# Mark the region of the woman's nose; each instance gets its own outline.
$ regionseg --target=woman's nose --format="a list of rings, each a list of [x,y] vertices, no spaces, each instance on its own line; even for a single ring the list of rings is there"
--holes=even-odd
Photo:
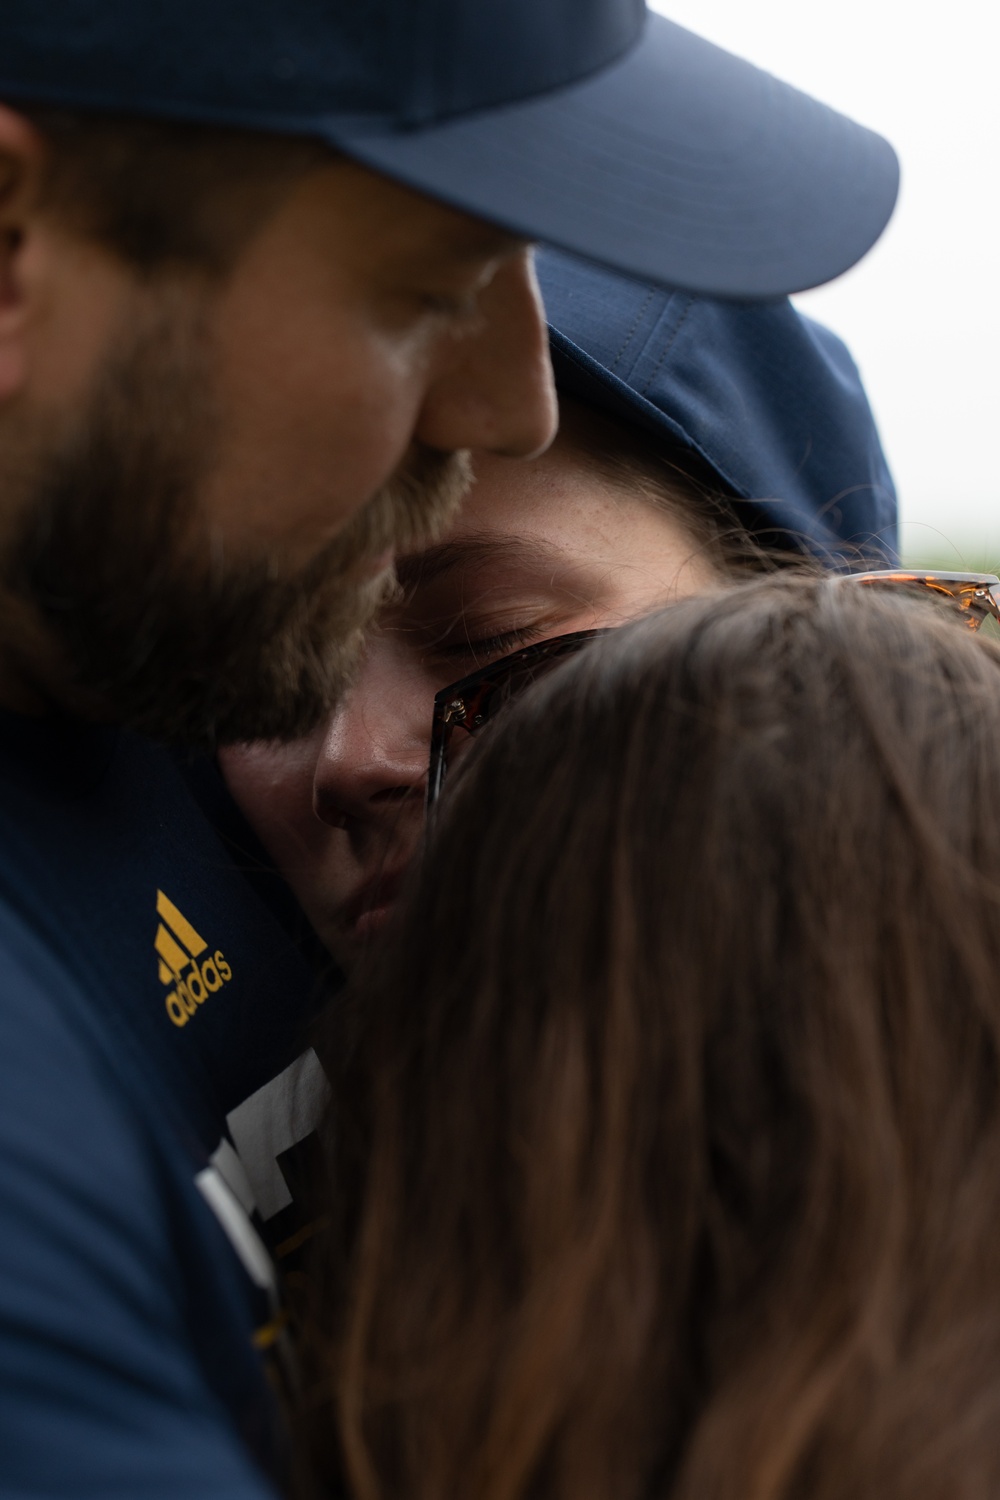
[[[319,751],[314,775],[313,804],[315,813],[323,822],[357,833],[386,827],[404,808],[421,807],[426,784],[433,693],[421,691],[414,682],[400,680],[402,674],[390,674],[367,661],[349,694],[332,716]]]

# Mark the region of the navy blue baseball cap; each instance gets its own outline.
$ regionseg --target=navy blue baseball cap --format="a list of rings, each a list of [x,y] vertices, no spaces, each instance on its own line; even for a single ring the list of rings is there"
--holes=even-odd
[[[867,396],[851,356],[836,335],[799,313],[786,299],[769,303],[740,303],[700,298],[637,282],[551,250],[538,253],[538,270],[546,308],[557,388],[671,444],[689,450],[699,471],[706,467],[725,493],[736,498],[739,519],[769,544],[799,550],[833,564],[880,566],[897,561],[897,501]]]
[[[547,241],[637,276],[718,296],[767,298],[828,280],[853,264],[877,238],[891,213],[897,190],[897,160],[885,140],[790,87],[646,9],[643,0],[3,0],[0,10],[0,99],[314,136],[386,175],[528,238]]]

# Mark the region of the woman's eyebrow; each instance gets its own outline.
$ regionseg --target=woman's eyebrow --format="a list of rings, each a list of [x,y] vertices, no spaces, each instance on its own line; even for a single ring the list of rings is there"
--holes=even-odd
[[[543,538],[470,534],[462,537],[444,541],[419,552],[397,558],[396,573],[400,584],[408,593],[434,582],[455,569],[488,562],[536,567],[555,564],[563,557],[558,548]]]

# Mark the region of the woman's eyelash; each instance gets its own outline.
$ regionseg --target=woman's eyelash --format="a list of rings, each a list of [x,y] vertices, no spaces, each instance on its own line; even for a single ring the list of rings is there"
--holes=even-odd
[[[478,638],[466,637],[446,643],[442,642],[438,649],[442,656],[500,657],[516,650],[521,646],[539,638],[540,630],[538,626],[525,626]]]

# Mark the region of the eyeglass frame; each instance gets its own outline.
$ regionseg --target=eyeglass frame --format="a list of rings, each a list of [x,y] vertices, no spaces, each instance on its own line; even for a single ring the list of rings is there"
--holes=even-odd
[[[489,712],[489,704],[520,670],[528,678],[517,690],[530,686],[532,670],[575,654],[595,640],[621,627],[607,626],[564,634],[531,644],[498,659],[444,687],[435,695],[431,729],[430,752],[425,807],[429,814],[440,795],[448,769],[447,751],[454,729],[461,728],[472,737],[510,700],[509,696]],[[871,585],[918,585],[950,598],[968,617],[964,623],[974,632],[991,616],[1000,627],[1000,578],[993,574],[936,570],[883,569],[843,575],[843,581]],[[959,585],[957,590],[946,588],[948,584]]]

